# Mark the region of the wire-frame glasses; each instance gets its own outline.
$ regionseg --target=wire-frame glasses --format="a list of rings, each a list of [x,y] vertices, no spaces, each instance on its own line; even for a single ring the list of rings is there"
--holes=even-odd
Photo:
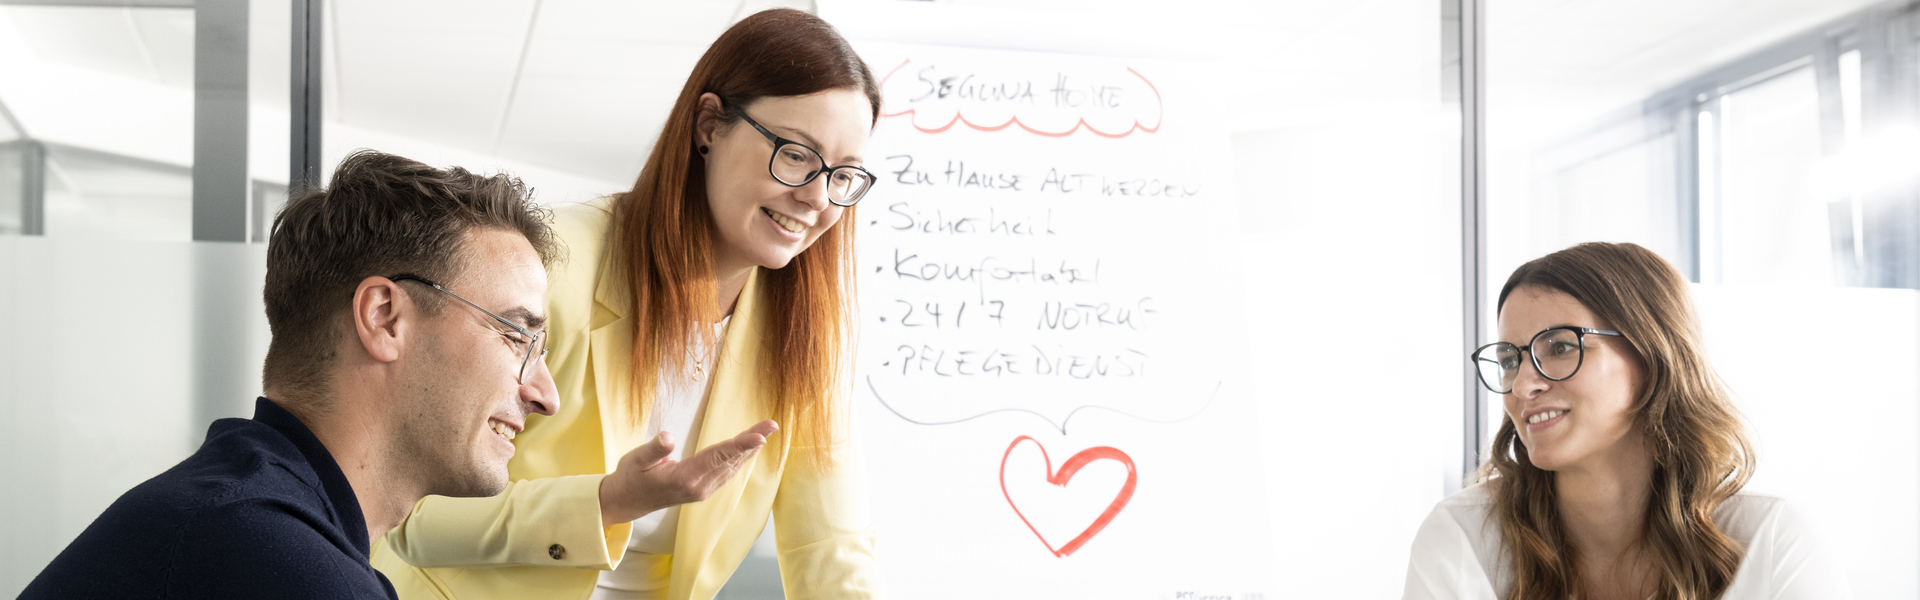
[[[503,332],[501,334],[515,344],[525,344],[526,348],[516,379],[517,383],[526,384],[525,375],[536,355],[543,359],[546,354],[544,332],[533,332],[467,300],[436,283],[423,277],[411,274],[398,274],[387,278],[394,281],[416,281],[427,285],[491,317],[500,323],[510,328],[523,338],[517,338]]]

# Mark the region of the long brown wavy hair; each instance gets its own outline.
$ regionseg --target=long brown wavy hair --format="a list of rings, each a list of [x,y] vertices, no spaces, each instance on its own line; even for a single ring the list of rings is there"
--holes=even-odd
[[[1756,465],[1741,419],[1706,359],[1697,317],[1682,275],[1656,254],[1635,244],[1583,243],[1525,263],[1514,272],[1499,294],[1499,307],[1519,287],[1540,287],[1568,294],[1623,334],[1645,367],[1646,380],[1630,408],[1654,463],[1640,546],[1656,562],[1657,598],[1664,600],[1706,600],[1718,598],[1730,585],[1744,554],[1743,546],[1722,532],[1710,518],[1713,510],[1745,485]],[[1488,482],[1514,580],[1507,600],[1565,600],[1581,588],[1576,558],[1557,507],[1554,473],[1534,466],[1509,414],[1503,421],[1477,477]]]
[[[762,98],[799,96],[837,89],[857,89],[865,94],[877,123],[881,95],[869,68],[830,24],[812,15],[790,9],[773,9],[751,15],[725,31],[696,63],[633,188],[614,200],[612,233],[617,267],[630,281],[635,311],[631,379],[635,393],[632,414],[644,421],[663,364],[679,366],[698,343],[711,347],[715,333],[706,325],[718,321],[713,255],[715,231],[707,200],[705,162],[696,158],[694,143],[700,96],[712,92],[724,101],[723,121],[730,126],[739,121],[739,110]],[[789,435],[805,436],[810,450],[805,457],[821,467],[829,464],[835,409],[832,401],[842,373],[847,335],[851,330],[855,209],[849,206],[836,224],[786,267],[762,272],[760,304],[767,320],[763,341],[767,368],[759,374],[763,387],[773,391],[772,415]]]

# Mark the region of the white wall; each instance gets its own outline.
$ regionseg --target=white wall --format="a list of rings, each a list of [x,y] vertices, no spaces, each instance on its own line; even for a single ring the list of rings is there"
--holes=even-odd
[[[1920,592],[1920,470],[1920,293],[1912,290],[1696,285],[1694,289],[1712,360],[1750,424],[1760,463],[1748,489],[1780,495],[1798,506],[1824,533],[1825,549],[1846,569],[1858,599],[1915,598]]]

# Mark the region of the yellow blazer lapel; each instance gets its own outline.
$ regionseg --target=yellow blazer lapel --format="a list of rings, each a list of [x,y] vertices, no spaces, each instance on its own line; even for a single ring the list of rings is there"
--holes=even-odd
[[[633,348],[633,329],[627,315],[633,303],[631,289],[626,283],[627,278],[614,267],[611,252],[604,253],[594,297],[595,303],[590,329],[589,358],[591,365],[589,372],[601,413],[600,422],[607,473],[617,466],[619,458],[632,448],[632,431],[645,431],[641,424],[635,423],[631,398],[631,378],[620,374],[630,374]]]
[[[760,269],[756,268],[744,287],[728,326],[721,357],[716,364],[713,383],[708,392],[697,448],[704,448],[727,440],[769,416],[761,383],[763,322],[756,309],[760,297],[757,289]],[[746,536],[749,541],[757,536],[766,519],[744,524],[733,519],[743,496],[753,484],[760,467],[774,455],[774,445],[784,437],[777,434],[753,461],[704,501],[683,505],[679,517],[668,598],[712,598],[733,571],[733,564],[720,569],[710,564],[731,527],[752,527],[752,532],[732,531],[732,537]]]

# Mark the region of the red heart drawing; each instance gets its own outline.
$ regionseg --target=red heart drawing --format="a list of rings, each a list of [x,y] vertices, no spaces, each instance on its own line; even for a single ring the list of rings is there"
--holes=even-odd
[[[1000,474],[1000,482],[1004,497],[1022,521],[1055,556],[1064,558],[1077,550],[1110,523],[1132,498],[1137,482],[1137,475],[1134,464],[1129,456],[1118,449],[1104,446],[1088,448],[1074,455],[1064,462],[1058,471],[1052,471],[1051,462],[1043,445],[1031,437],[1023,435],[1015,439],[1003,455]],[[1032,441],[1040,450],[1046,466],[1048,483],[1064,487],[1081,468],[1096,460],[1112,460],[1122,463],[1127,468],[1127,478],[1124,485],[1111,503],[1087,528],[1061,548],[1056,549],[1038,531],[1014,503],[1006,488],[1006,463],[1013,450],[1023,441]]]

